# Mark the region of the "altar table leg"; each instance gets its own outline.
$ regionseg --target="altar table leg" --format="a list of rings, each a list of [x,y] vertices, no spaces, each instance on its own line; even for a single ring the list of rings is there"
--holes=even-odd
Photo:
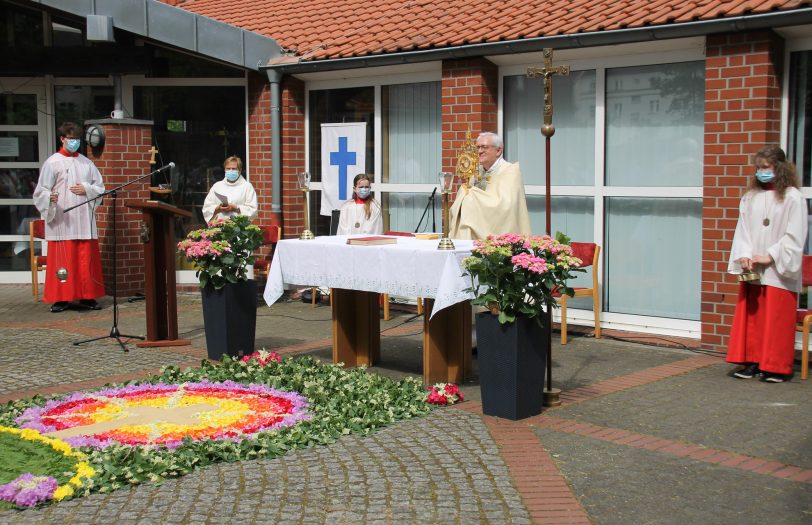
[[[423,362],[423,380],[426,385],[442,382],[462,383],[472,375],[471,336],[471,322],[472,316],[470,302],[466,301],[451,306],[440,311],[429,321],[434,305],[434,299],[424,299]]]
[[[333,288],[332,293],[332,357],[334,363],[342,362],[349,367],[361,365],[371,366],[380,359],[380,310],[378,293]]]

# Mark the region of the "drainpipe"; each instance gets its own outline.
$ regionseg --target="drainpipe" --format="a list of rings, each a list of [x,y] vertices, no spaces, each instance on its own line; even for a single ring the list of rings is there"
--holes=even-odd
[[[270,114],[271,112],[272,154],[272,223],[282,225],[282,176],[281,153],[282,148],[281,125],[281,94],[280,85],[283,75],[278,71],[274,69],[267,69],[266,71],[270,85],[271,101]]]
[[[114,109],[112,113],[110,117],[119,119],[124,117],[123,113],[122,104],[122,86],[121,75],[117,74],[113,75],[114,99]]]

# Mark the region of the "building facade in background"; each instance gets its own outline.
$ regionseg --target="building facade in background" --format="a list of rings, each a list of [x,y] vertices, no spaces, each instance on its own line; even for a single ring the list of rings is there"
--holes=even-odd
[[[467,37],[453,11],[423,19],[423,8],[379,5],[353,17],[308,5],[289,10],[270,7],[272,2],[138,1],[136,5],[187,13],[278,42],[280,50],[253,66],[203,47],[186,49],[173,38],[127,30],[126,17],[139,17],[143,7],[113,14],[115,42],[88,41],[88,19],[59,7],[60,2],[0,1],[1,44],[21,52],[12,70],[0,72],[0,281],[25,282],[28,278],[26,221],[35,215],[30,196],[39,164],[55,148],[55,128],[63,119],[84,121],[109,115],[114,108],[116,83],[120,82],[124,116],[151,122],[152,143],[160,152],[159,162],[176,162],[170,181],[174,203],[193,212],[193,218],[178,225],[177,236],[202,223],[198,210],[209,186],[222,176],[222,160],[233,153],[246,159],[246,173],[260,196],[260,222],[281,221],[271,210],[278,203],[286,238],[297,236],[304,224],[297,173],[308,170],[314,182],[311,202],[318,203],[321,177],[321,123],[366,122],[366,166],[375,176],[374,188],[383,207],[385,230],[415,231],[440,171],[451,171],[465,131],[497,131],[504,136],[506,158],[521,163],[534,233],[544,233],[544,143],[540,132],[543,96],[541,79],[527,78],[526,69],[543,65],[541,47],[554,47],[556,64],[570,64],[571,75],[554,78],[555,135],[552,141],[552,226],[576,240],[601,243],[602,322],[607,327],[701,339],[707,349],[725,347],[738,283],[725,273],[740,195],[752,170],[748,155],[766,143],[780,143],[799,167],[806,197],[812,200],[812,86],[812,8],[794,3],[765,12],[737,12],[734,3],[718,2],[716,14],[690,13],[677,1],[669,16],[659,17],[642,2],[622,16],[608,7],[582,22],[555,26],[565,15],[534,10],[521,32],[499,16],[470,28]],[[273,196],[273,111],[280,113],[278,193]],[[589,300],[578,299],[570,316],[574,322],[590,323]],[[329,233],[329,219],[312,206],[311,224],[317,235]],[[531,9],[535,4],[506,3],[499,12]],[[275,74],[280,84],[278,102],[268,80]],[[192,271],[181,269],[180,281],[193,282]],[[235,36],[223,31],[224,43],[233,45]],[[735,17],[742,22],[735,26],[723,22]],[[439,231],[439,198],[434,209]],[[342,23],[324,24],[329,15]]]

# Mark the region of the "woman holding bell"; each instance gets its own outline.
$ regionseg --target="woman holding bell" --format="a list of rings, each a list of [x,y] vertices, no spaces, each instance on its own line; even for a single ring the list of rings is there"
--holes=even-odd
[[[373,234],[378,235],[384,232],[380,204],[371,196],[371,175],[361,173],[355,176],[353,183],[353,192],[352,199],[341,205],[337,235],[358,234]]]
[[[795,327],[795,315],[802,278],[802,261],[807,232],[807,206],[799,189],[799,182],[795,166],[787,160],[784,151],[775,144],[759,150],[753,158],[756,170],[740,203],[738,221],[734,235],[728,269],[729,273],[739,275],[739,290],[726,361],[744,366],[732,375],[743,380],[761,376],[762,381],[777,383],[785,381],[792,372],[794,359]]]

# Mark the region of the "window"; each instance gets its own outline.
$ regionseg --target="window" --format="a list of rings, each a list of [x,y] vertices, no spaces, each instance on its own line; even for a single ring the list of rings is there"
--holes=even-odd
[[[440,82],[423,83],[382,86],[383,146],[384,169],[381,182],[397,184],[416,183],[436,183],[442,165],[441,136]],[[388,211],[388,221],[387,230],[402,231],[414,231],[427,204],[426,196],[414,193],[406,194],[387,192],[381,198],[385,219]],[[432,231],[432,222],[437,219],[436,231],[441,230],[441,217],[440,198],[434,200],[436,208],[433,215],[425,218],[420,230]]]
[[[698,60],[664,64],[628,65],[631,60],[618,58],[623,67],[612,67],[604,61],[593,70],[573,71],[569,77],[555,77],[553,93],[555,134],[552,139],[552,231],[563,231],[575,241],[594,241],[602,245],[601,261],[604,321],[638,324],[628,316],[646,316],[645,325],[697,333],[700,314],[701,268],[702,168],[704,120],[704,62]],[[520,162],[527,189],[533,233],[545,232],[543,185],[544,143],[539,131],[542,121],[542,83],[523,74],[504,76],[503,125],[507,160]],[[572,301],[572,308],[590,306],[588,300]],[[590,279],[589,274],[579,276],[574,285]]]
[[[370,87],[310,91],[309,99],[309,142],[310,146],[309,171],[312,182],[322,182],[321,163],[321,124],[334,123],[366,122],[367,142],[365,164],[367,173],[372,173],[374,164],[374,88]],[[330,217],[320,215],[321,191],[312,191],[310,195],[310,218],[311,230],[317,235],[328,235],[330,231]]]
[[[595,130],[595,71],[575,71],[565,77],[556,77],[553,95],[555,135],[551,143],[551,176],[553,185],[590,185],[594,184]],[[523,76],[506,76],[504,85],[505,143],[505,159],[520,163],[525,185],[545,185],[544,169],[546,156],[544,140],[539,130],[542,122],[543,110],[543,79]]]
[[[812,186],[812,51],[791,52],[790,59],[789,120],[788,147],[787,153],[796,165],[803,186],[807,187]]]
[[[704,62],[687,62],[683,63],[610,69],[606,71],[607,84],[633,85],[638,81],[633,91],[616,90],[606,94],[607,104],[617,108],[633,97],[632,93],[641,89],[666,109],[654,116],[631,113],[627,116],[618,110],[607,114],[606,131],[606,184],[614,186],[702,186],[702,151],[704,127]]]
[[[245,175],[250,180],[250,169],[246,157],[246,103],[244,86],[208,86],[202,87],[180,86],[136,86],[134,90],[134,111],[137,118],[148,118],[154,122],[153,139],[159,152],[159,165],[175,162],[176,168],[159,176],[171,178],[151,181],[153,185],[170,182],[173,191],[172,198],[175,205],[193,212],[193,217],[183,220],[183,227],[174,232],[179,239],[188,231],[205,224],[202,214],[202,205],[212,184],[223,178],[222,162],[229,156],[235,155],[243,159]],[[177,261],[177,269],[192,269],[182,256]],[[184,126],[179,127],[177,121],[183,122]]]

